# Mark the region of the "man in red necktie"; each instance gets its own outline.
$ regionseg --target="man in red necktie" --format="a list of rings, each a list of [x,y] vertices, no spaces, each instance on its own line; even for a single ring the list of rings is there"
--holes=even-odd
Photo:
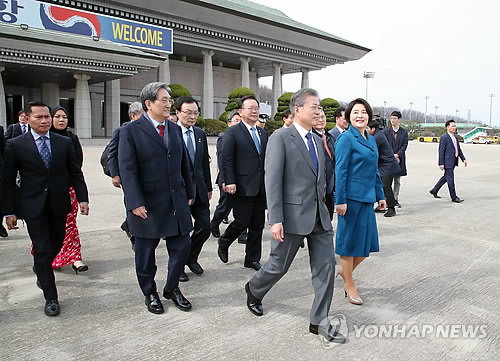
[[[440,169],[444,170],[444,174],[435,185],[434,188],[429,191],[435,198],[439,198],[438,193],[441,187],[447,182],[452,202],[459,203],[464,202],[456,194],[454,180],[454,170],[455,166],[458,166],[458,157],[464,162],[465,168],[468,165],[464,155],[461,150],[458,140],[455,134],[456,130],[456,125],[454,120],[448,120],[445,125],[447,129],[447,133],[440,138],[439,153],[439,160],[438,164]]]

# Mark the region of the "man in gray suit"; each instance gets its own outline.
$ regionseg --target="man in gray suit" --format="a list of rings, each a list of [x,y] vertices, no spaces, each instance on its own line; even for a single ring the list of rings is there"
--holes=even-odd
[[[311,131],[312,127],[317,124],[322,109],[319,103],[318,94],[315,90],[306,88],[296,92],[291,98],[290,107],[294,120],[293,125],[289,128],[283,128],[276,131],[269,140],[265,163],[265,181],[269,219],[273,236],[269,260],[260,268],[245,286],[247,297],[247,307],[256,316],[263,316],[262,299],[280,278],[286,274],[304,238],[307,239],[315,298],[311,310],[309,331],[314,334],[320,334],[332,342],[344,342],[346,338],[329,324],[324,322],[328,315],[333,295],[333,284],[335,264],[332,226],[325,200],[327,192],[327,181],[325,151],[322,139]]]

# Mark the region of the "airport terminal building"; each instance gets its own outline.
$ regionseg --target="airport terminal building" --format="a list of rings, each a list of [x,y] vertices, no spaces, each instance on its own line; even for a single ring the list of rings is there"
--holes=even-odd
[[[218,118],[224,110],[229,92],[236,87],[245,86],[258,93],[258,81],[260,77],[273,76],[273,96],[272,113],[276,111],[278,98],[282,93],[281,78],[283,74],[302,72],[302,87],[309,87],[309,72],[333,65],[359,59],[371,50],[295,21],[278,10],[244,0],[144,0],[140,2],[128,0],[107,1],[89,0],[3,0],[0,4],[0,126],[17,122],[17,113],[29,100],[41,100],[50,105],[60,104],[70,111],[70,124],[80,138],[109,137],[112,131],[127,119],[128,104],[137,100],[142,86],[153,81],[161,81],[168,84],[177,83],[184,85],[200,103],[202,116],[206,118]]]

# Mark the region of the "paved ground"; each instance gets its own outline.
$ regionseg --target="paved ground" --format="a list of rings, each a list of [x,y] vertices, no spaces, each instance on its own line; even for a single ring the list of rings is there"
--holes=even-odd
[[[41,291],[35,285],[26,227],[12,232],[0,241],[0,360],[138,360],[175,359],[316,360],[320,359],[459,360],[500,359],[499,338],[499,269],[500,147],[492,145],[464,145],[463,149],[470,163],[467,169],[461,167],[456,170],[457,193],[465,202],[461,204],[450,203],[446,189],[441,190],[442,199],[433,199],[428,192],[441,174],[436,165],[437,144],[411,143],[408,149],[408,176],[403,179],[398,216],[390,219],[377,215],[382,252],[373,255],[361,265],[356,276],[359,291],[366,303],[362,306],[351,305],[343,296],[341,280],[337,281],[331,315],[346,321],[348,328],[348,342],[332,348],[323,346],[319,338],[308,333],[308,318],[312,296],[307,250],[301,250],[288,273],[264,299],[265,317],[256,318],[246,308],[243,287],[253,272],[243,267],[243,246],[235,243],[230,250],[230,263],[223,265],[216,256],[216,239],[209,238],[199,259],[206,272],[201,276],[191,275],[191,280],[181,286],[184,294],[195,305],[190,313],[183,313],[165,300],[166,313],[158,316],[147,312],[135,277],[133,256],[128,240],[119,228],[124,215],[121,191],[112,187],[109,178],[103,175],[98,160],[105,143],[104,139],[99,146],[95,141],[85,147],[85,173],[91,196],[91,216],[79,218],[83,257],[90,270],[76,276],[70,266],[56,272],[62,313],[53,319],[44,315]],[[165,245],[161,245],[157,250],[158,288],[164,285],[167,259]],[[267,225],[264,236],[264,262],[269,248],[270,231]],[[214,139],[210,140],[210,151],[215,161]],[[463,334],[477,330],[476,336]],[[219,195],[216,191],[212,211]]]

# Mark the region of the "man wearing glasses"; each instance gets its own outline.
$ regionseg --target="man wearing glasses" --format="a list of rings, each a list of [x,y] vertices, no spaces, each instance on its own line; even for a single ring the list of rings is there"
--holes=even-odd
[[[143,293],[148,311],[157,314],[163,313],[164,309],[157,292],[155,278],[156,271],[155,250],[161,238],[165,239],[169,256],[167,280],[162,296],[173,301],[176,307],[183,311],[189,311],[192,307],[190,302],[183,296],[178,286],[180,278],[189,255],[191,244],[189,234],[193,229],[189,207],[194,197],[194,192],[187,150],[182,138],[181,127],[167,120],[173,102],[166,84],[157,82],[146,84],[141,93],[141,102],[145,113],[137,120],[120,130],[120,137],[118,154],[120,174],[127,207],[127,218],[130,232],[135,238],[135,260],[138,282]]]
[[[208,148],[206,135],[204,131],[194,125],[199,114],[198,109],[198,105],[195,99],[189,96],[180,96],[175,103],[176,112],[178,119],[178,125],[180,126],[184,142],[188,152],[191,172],[195,190],[195,196],[190,208],[192,217],[194,220],[194,230],[191,236],[191,251],[186,263],[189,269],[194,273],[199,275],[205,272],[198,262],[198,258],[204,243],[209,237],[211,232],[210,223],[210,201],[212,197],[212,190]],[[188,281],[188,277],[183,271],[180,280],[182,282]]]
[[[263,129],[256,126],[259,116],[259,103],[253,95],[248,95],[240,99],[238,106],[242,122],[227,129],[224,134],[222,150],[222,163],[226,193],[229,195],[233,210],[234,221],[228,226],[223,235],[219,238],[218,255],[223,263],[228,263],[228,251],[230,246],[243,231],[248,228],[248,235],[246,243],[244,266],[256,270],[260,269],[260,263],[262,244],[262,234],[264,226],[266,205],[264,179],[264,162],[268,137],[267,132]]]

